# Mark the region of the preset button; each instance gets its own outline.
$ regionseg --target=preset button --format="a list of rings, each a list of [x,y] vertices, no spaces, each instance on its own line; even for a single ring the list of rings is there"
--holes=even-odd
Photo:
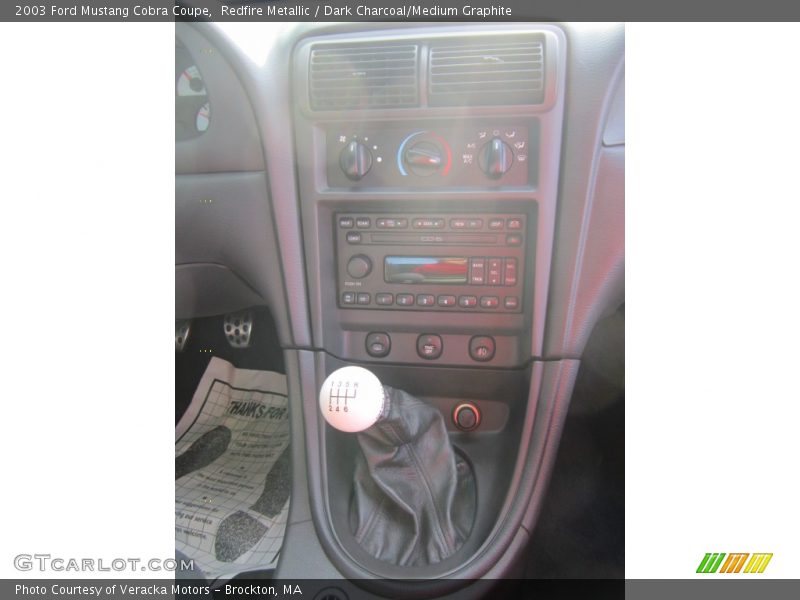
[[[410,306],[414,305],[414,294],[397,294],[396,299],[396,304],[400,306]]]

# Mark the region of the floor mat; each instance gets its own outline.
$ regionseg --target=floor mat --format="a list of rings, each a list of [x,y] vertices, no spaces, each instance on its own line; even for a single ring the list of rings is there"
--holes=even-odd
[[[285,375],[272,372],[238,369],[227,361],[214,357],[210,361],[191,402],[176,428],[176,466],[175,516],[176,549],[188,556],[209,580],[226,580],[243,571],[274,568],[281,548],[290,500],[289,414]]]

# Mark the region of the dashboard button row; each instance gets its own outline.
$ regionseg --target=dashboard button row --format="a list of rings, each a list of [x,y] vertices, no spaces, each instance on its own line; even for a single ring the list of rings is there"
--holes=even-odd
[[[493,218],[488,220],[488,229],[494,231],[522,231],[524,221],[520,218]],[[460,217],[454,217],[449,220],[450,228],[456,230],[479,230],[484,228],[484,220],[480,218]],[[359,229],[368,229],[373,225],[370,217],[347,217],[343,216],[338,218],[338,224],[340,229],[351,229],[355,227]],[[380,229],[408,229],[410,219],[401,217],[375,218],[375,228]],[[444,229],[447,221],[443,218],[416,217],[411,220],[412,229]]]
[[[494,295],[488,296],[464,295],[458,296],[445,294],[436,296],[432,294],[417,294],[403,293],[395,295],[388,293],[377,293],[375,297],[375,303],[380,306],[390,306],[394,304],[398,306],[415,306],[428,307],[436,305],[443,307],[453,307],[457,305],[462,308],[474,308],[478,306],[487,309],[497,309],[500,305],[500,298]],[[344,292],[341,297],[342,305],[371,305],[371,295],[367,293]],[[519,307],[519,298],[515,296],[506,296],[503,300],[503,305],[506,309],[515,310]]]
[[[418,356],[426,360],[435,360],[442,356],[444,349],[444,343],[442,337],[437,334],[421,334],[416,341],[416,351]],[[494,338],[490,336],[477,335],[472,337],[469,342],[468,351],[471,358],[477,362],[487,362],[494,358],[496,346]],[[367,353],[372,357],[381,358],[388,356],[392,347],[390,335],[384,332],[370,332],[366,337],[365,344]]]

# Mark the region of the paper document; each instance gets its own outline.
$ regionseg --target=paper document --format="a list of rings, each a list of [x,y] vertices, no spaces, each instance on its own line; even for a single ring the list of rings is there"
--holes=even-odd
[[[228,579],[241,572],[275,568],[281,547],[289,508],[291,480],[289,449],[290,434],[286,380],[284,375],[272,372],[238,369],[226,361],[216,358],[211,360],[188,409],[176,427],[176,464],[175,519],[176,549],[191,559],[210,581]]]

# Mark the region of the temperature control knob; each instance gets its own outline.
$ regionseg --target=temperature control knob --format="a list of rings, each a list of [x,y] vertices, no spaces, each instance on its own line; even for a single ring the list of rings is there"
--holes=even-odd
[[[372,156],[369,150],[366,146],[355,141],[351,141],[342,151],[339,158],[340,167],[348,178],[354,181],[362,179],[369,171],[372,165]]]
[[[513,159],[513,152],[509,146],[499,138],[494,138],[482,148],[479,155],[479,164],[481,168],[487,176],[493,179],[498,179],[504,175],[511,166]]]
[[[347,264],[347,271],[349,275],[355,279],[360,279],[366,277],[371,272],[372,264],[369,258],[364,255],[358,255],[351,257]]]
[[[441,149],[433,143],[428,141],[422,141],[411,146],[405,150],[403,158],[410,171],[416,175],[425,177],[431,175],[440,169],[444,163],[444,158]]]
[[[380,419],[387,404],[385,391],[379,379],[367,369],[356,366],[348,366],[336,370],[325,379],[320,390],[319,405],[324,419],[334,428],[344,432],[360,432],[370,427]]]

